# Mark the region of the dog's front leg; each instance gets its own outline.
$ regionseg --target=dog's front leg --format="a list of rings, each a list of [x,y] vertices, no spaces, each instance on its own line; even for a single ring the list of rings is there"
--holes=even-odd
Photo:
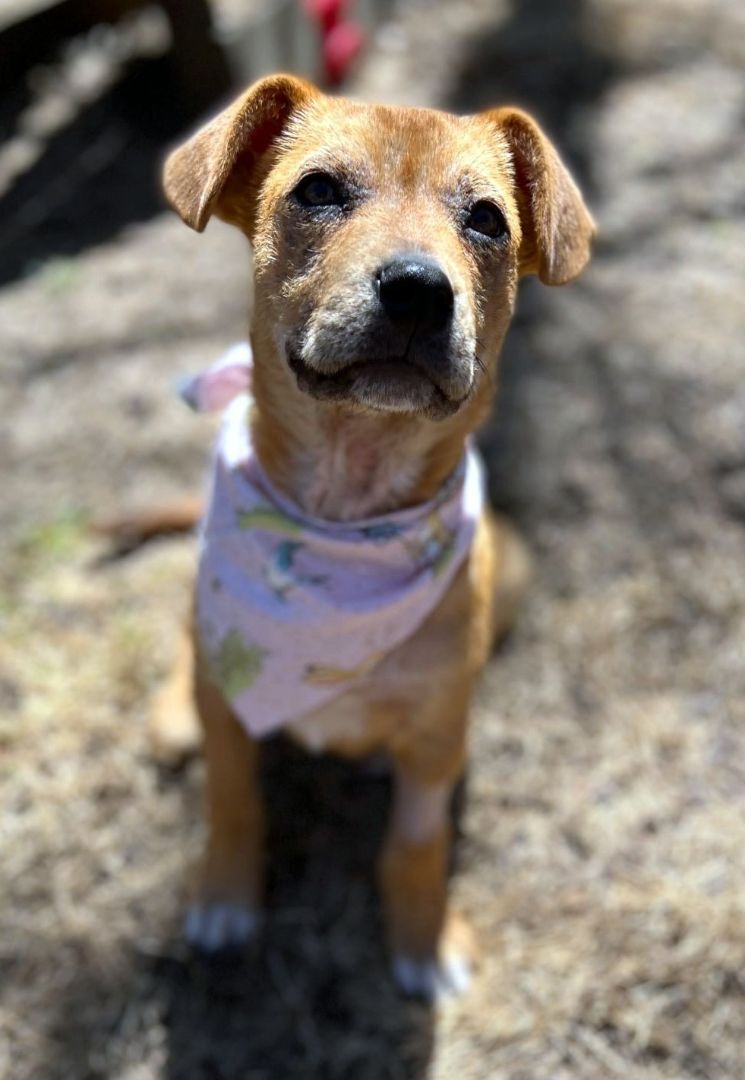
[[[246,734],[220,693],[198,663],[195,680],[197,710],[204,728],[204,744],[206,763],[206,791],[209,837],[196,898],[187,915],[186,935],[191,944],[208,952],[242,945],[255,931],[262,897],[264,864],[264,810],[258,775],[259,745]]]
[[[387,933],[395,977],[404,991],[432,1000],[458,994],[466,989],[470,980],[471,939],[467,926],[447,909],[447,882],[451,843],[450,805],[453,789],[460,775],[462,756],[456,753],[446,774],[437,780],[413,767],[410,760],[396,760],[394,802],[390,824],[380,860],[379,874],[385,912]]]

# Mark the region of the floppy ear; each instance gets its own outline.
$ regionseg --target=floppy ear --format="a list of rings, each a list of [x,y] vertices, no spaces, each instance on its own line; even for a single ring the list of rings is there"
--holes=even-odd
[[[574,181],[549,140],[533,119],[518,108],[502,108],[488,112],[488,118],[497,124],[508,143],[512,156],[519,193],[523,235],[521,255],[521,269],[527,273],[537,273],[541,281],[549,285],[563,284],[575,278],[583,269],[590,257],[590,243],[595,231],[594,222]]]
[[[226,109],[168,156],[164,165],[163,184],[168,201],[190,227],[201,233],[216,208],[225,187],[235,169],[241,164],[249,176],[257,161],[279,135],[292,114],[320,93],[312,84],[289,75],[275,75],[258,81]]]

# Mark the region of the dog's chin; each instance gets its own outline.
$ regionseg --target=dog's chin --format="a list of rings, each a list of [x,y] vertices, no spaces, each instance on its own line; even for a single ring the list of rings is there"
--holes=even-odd
[[[349,404],[358,408],[377,412],[419,415],[434,420],[442,420],[455,413],[465,399],[453,400],[420,367],[402,360],[366,360],[355,362],[333,373],[323,374],[306,364],[297,354],[288,353],[288,363],[296,378],[299,389],[317,400]]]

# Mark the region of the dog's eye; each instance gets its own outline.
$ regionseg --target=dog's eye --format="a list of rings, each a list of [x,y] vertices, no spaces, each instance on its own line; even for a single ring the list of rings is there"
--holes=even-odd
[[[472,208],[467,218],[466,227],[473,231],[493,239],[498,239],[508,232],[507,224],[504,215],[498,207],[488,201],[479,201]]]
[[[304,178],[295,189],[295,196],[303,206],[312,208],[343,205],[344,199],[341,189],[333,178],[321,172],[310,175]]]

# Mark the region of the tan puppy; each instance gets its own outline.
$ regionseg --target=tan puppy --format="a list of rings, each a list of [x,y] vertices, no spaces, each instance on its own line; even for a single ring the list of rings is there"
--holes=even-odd
[[[346,522],[420,504],[434,496],[457,467],[467,435],[487,416],[494,392],[498,357],[522,274],[536,273],[549,286],[572,280],[587,263],[593,223],[576,186],[538,125],[521,111],[507,107],[464,118],[427,110],[369,106],[327,96],[293,76],[274,76],[261,81],[169,157],[164,171],[167,197],[186,223],[200,232],[213,214],[243,230],[254,250],[255,295],[252,337],[255,365],[251,424],[254,449],[274,487],[315,517]],[[290,723],[288,731],[308,747],[357,756],[384,748],[393,760],[396,798],[378,870],[394,971],[405,990],[430,996],[461,990],[468,982],[468,958],[446,907],[450,794],[464,767],[467,719],[474,684],[497,634],[508,628],[527,575],[527,559],[507,526],[485,515],[478,525],[471,550],[443,599],[417,632],[330,704]],[[192,941],[209,949],[240,943],[252,933],[262,900],[263,809],[256,777],[258,743],[246,735],[198,653],[194,669],[197,708],[204,728],[210,834],[203,875],[186,927]],[[171,687],[186,688],[193,657],[186,649]],[[162,741],[180,737],[161,708]]]

